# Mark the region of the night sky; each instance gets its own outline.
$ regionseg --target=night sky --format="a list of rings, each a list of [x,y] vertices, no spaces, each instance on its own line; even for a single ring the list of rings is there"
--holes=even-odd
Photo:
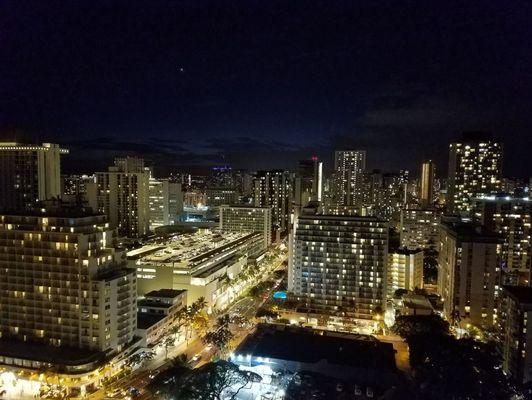
[[[529,176],[532,171],[532,3],[523,1],[321,1],[124,1],[16,1],[3,1],[0,13],[0,139],[59,142],[72,150],[65,162],[66,170],[89,172],[106,167],[115,155],[138,154],[155,162],[162,174],[181,166],[222,164],[250,168],[295,168],[296,159],[318,155],[330,164],[334,148],[354,147],[367,149],[370,166],[387,170],[410,168],[416,173],[422,158],[435,158],[441,175],[446,173],[448,142],[465,130],[487,130],[504,140],[506,150],[505,175]]]

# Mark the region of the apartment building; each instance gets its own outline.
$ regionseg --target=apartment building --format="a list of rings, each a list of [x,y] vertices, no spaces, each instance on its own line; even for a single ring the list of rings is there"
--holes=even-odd
[[[305,304],[310,313],[369,319],[373,318],[376,310],[384,308],[386,296],[386,273],[388,258],[388,222],[373,217],[339,216],[314,214],[316,215],[301,215],[295,221],[293,234],[290,239],[288,290],[291,296]]]
[[[266,249],[270,246],[272,239],[271,226],[272,210],[268,207],[229,206],[220,206],[219,223],[220,230],[230,232],[258,232],[263,234],[264,240],[264,248]]]
[[[62,148],[57,144],[45,143],[41,145],[30,145],[7,142],[0,142],[0,210],[17,210],[32,209],[37,201],[61,196],[61,174],[60,161],[61,155],[69,154],[69,150]]]
[[[47,206],[41,210],[16,214],[0,214],[0,362],[40,369],[47,363],[41,358],[52,348],[57,348],[56,358],[46,361],[51,364],[65,362],[64,368],[75,368],[76,363],[86,364],[90,354],[102,354],[106,356],[119,353],[132,343],[136,327],[136,278],[134,270],[126,268],[119,253],[113,247],[115,232],[110,228],[105,215],[95,214],[88,210],[61,206]],[[66,360],[60,356],[63,348],[80,350],[68,353],[72,359]],[[25,352],[26,344],[32,349],[41,348],[42,354]]]

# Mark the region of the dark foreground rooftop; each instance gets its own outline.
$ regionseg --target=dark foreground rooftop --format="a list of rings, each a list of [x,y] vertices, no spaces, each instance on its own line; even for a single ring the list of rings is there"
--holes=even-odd
[[[248,336],[235,352],[244,355],[250,354],[256,357],[265,357],[305,363],[317,363],[324,360],[331,364],[343,365],[351,367],[378,370],[382,372],[396,372],[395,353],[392,344],[380,342],[374,338],[369,336],[342,334],[334,332],[321,331],[304,328],[263,324],[259,326],[254,334]]]
[[[532,287],[528,286],[503,286],[504,290],[512,297],[517,301],[522,304],[532,304]]]
[[[165,318],[165,315],[163,314],[146,313],[138,312],[137,315],[137,328],[140,329],[145,330],[143,329],[148,329],[156,324],[160,321]]]

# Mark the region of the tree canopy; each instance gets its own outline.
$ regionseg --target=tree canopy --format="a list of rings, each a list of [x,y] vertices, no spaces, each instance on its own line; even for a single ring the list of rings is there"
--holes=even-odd
[[[162,379],[150,386],[150,391],[160,398],[165,399],[176,398],[182,400],[212,400],[235,399],[240,391],[252,382],[259,382],[262,378],[257,374],[247,371],[241,371],[237,365],[227,361],[221,360],[206,364],[197,369],[193,369],[181,370],[176,374],[168,376],[168,374]]]

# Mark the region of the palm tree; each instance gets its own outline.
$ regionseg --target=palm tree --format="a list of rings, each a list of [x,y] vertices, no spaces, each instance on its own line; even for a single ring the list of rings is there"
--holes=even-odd
[[[180,368],[191,369],[192,367],[190,360],[185,353],[182,353],[172,359],[171,363],[173,367]]]
[[[200,311],[207,307],[207,302],[204,297],[200,297],[196,300],[195,304],[197,304],[197,308],[199,312]]]

